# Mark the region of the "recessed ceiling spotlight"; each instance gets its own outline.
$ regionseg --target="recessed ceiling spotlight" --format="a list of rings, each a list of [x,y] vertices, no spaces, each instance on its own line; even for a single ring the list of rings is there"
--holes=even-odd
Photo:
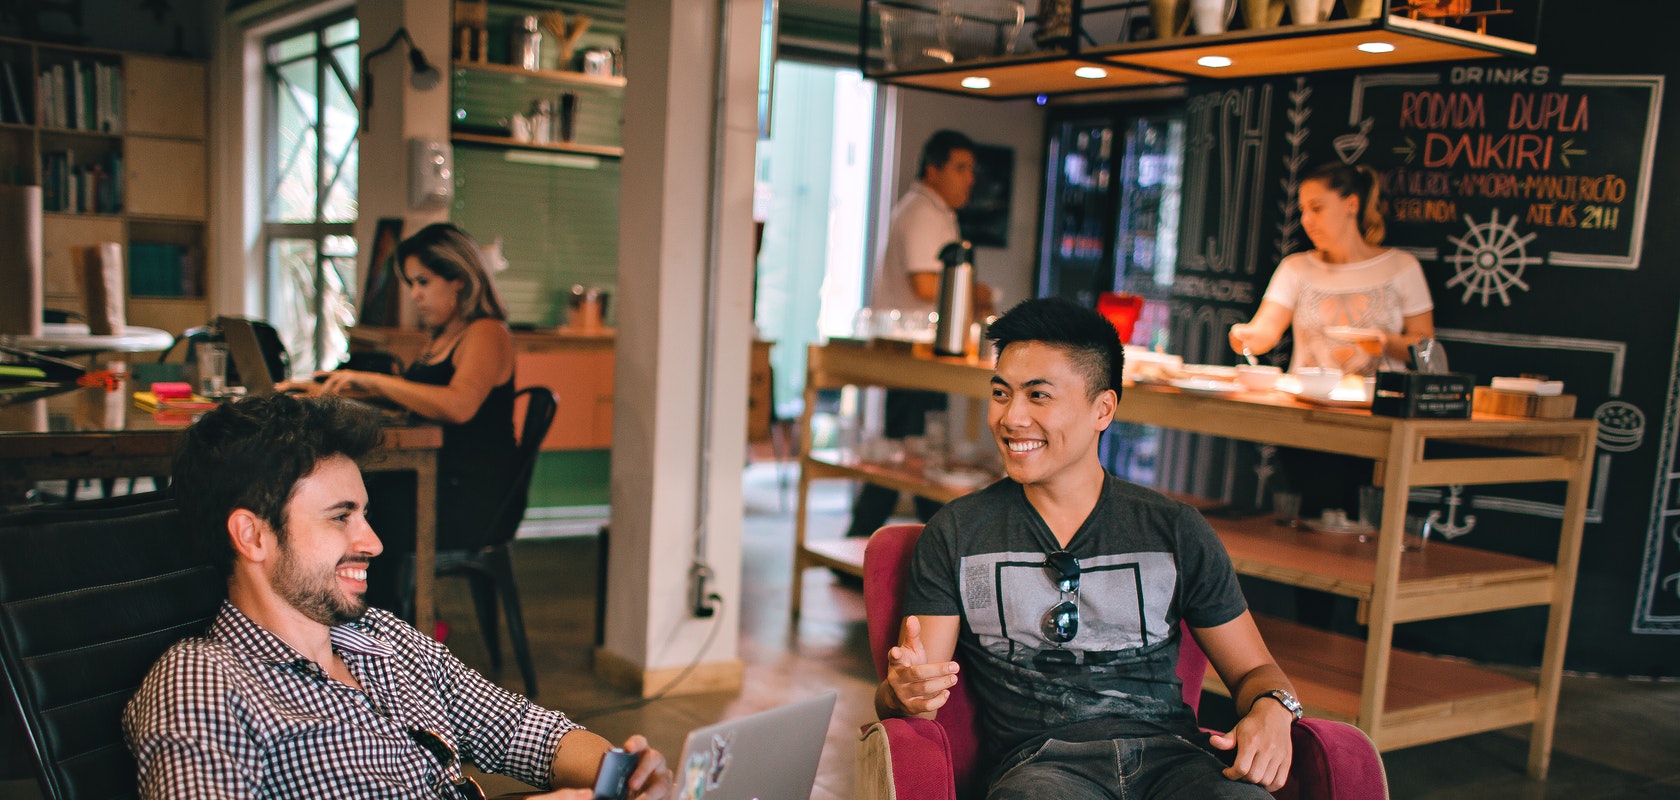
[[[1197,64],[1204,67],[1213,68],[1222,68],[1231,66],[1233,62],[1230,58],[1222,56],[1204,56],[1197,59]]]
[[[964,88],[978,90],[982,90],[990,88],[992,84],[989,78],[978,76],[970,76],[962,79],[960,84]]]
[[[1092,66],[1086,66],[1075,69],[1074,75],[1080,78],[1093,79],[1098,79],[1105,78],[1107,74],[1106,70],[1100,67]]]
[[[1376,54],[1393,52],[1396,48],[1393,44],[1386,42],[1375,41],[1373,42],[1365,42],[1358,45],[1357,49],[1363,52]]]

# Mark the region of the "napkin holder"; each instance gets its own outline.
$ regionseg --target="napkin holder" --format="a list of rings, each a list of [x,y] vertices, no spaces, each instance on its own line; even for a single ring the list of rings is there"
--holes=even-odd
[[[1376,376],[1371,412],[1376,415],[1406,418],[1470,418],[1473,406],[1474,375],[1448,372],[1439,373],[1379,371]]]

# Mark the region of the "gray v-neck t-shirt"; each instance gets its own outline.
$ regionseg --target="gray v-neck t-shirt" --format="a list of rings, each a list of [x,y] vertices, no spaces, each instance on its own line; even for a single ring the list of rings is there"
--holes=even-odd
[[[1021,486],[1008,478],[947,504],[928,524],[913,553],[905,601],[906,614],[962,617],[957,647],[966,665],[958,680],[967,681],[983,735],[983,753],[994,760],[1052,738],[1073,742],[1174,733],[1193,734],[1198,730],[1176,674],[1181,619],[1196,628],[1217,627],[1247,610],[1229,556],[1207,522],[1190,506],[1109,475],[1096,506],[1066,547],[1082,566],[1077,594],[1059,591],[1045,557],[1058,546],[1047,525],[1027,500]],[[1045,612],[1065,599],[1075,601],[1080,612],[1077,636],[1059,647],[1040,633]]]

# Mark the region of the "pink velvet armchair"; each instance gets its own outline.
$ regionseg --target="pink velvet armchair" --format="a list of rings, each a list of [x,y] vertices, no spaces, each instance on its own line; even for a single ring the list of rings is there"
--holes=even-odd
[[[857,797],[863,800],[910,799],[955,800],[982,796],[985,769],[976,763],[978,748],[975,714],[963,682],[959,682],[935,720],[893,719],[865,726],[859,750]],[[1344,723],[1307,718],[1293,728],[1294,759],[1288,782],[1274,797],[1287,799],[1384,800],[1388,795],[1381,759],[1370,740],[1359,729]],[[874,533],[867,546],[864,565],[864,589],[870,645],[878,677],[885,678],[887,650],[896,643],[902,617],[901,588],[907,575],[909,558],[922,528],[920,524],[889,525]],[[1177,673],[1183,682],[1185,701],[1197,711],[1208,659],[1187,632],[1181,648]]]

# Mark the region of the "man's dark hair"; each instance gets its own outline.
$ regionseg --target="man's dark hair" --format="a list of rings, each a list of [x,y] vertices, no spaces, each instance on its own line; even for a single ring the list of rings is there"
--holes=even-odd
[[[1104,389],[1112,389],[1118,398],[1122,390],[1123,346],[1117,331],[1111,323],[1094,310],[1062,298],[1052,297],[1022,301],[992,323],[987,334],[994,344],[999,357],[1010,344],[1034,341],[1061,348],[1086,377],[1089,398],[1093,399]]]
[[[225,526],[230,513],[241,508],[254,512],[282,536],[286,525],[285,507],[297,483],[312,472],[322,460],[340,455],[356,460],[379,444],[382,433],[376,412],[336,397],[306,398],[277,394],[226,403],[205,413],[187,432],[173,464],[172,487],[178,506],[205,556],[229,575],[235,555]]]
[[[957,150],[965,150],[972,154],[976,151],[975,143],[967,136],[955,130],[943,129],[933,133],[923,146],[917,175],[918,179],[926,177],[928,168],[943,168],[949,161],[953,152]]]

